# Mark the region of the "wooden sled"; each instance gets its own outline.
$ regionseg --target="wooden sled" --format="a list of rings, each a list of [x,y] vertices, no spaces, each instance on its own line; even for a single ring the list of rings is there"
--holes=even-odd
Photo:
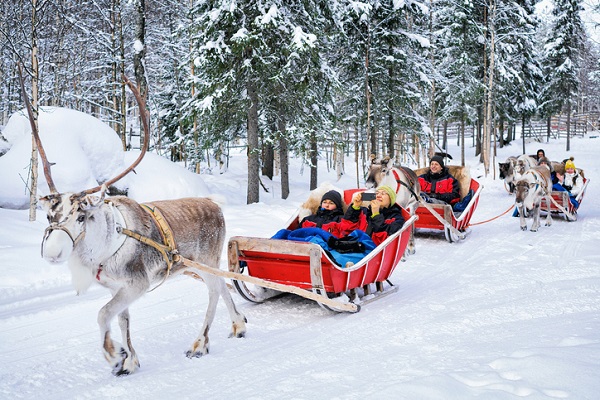
[[[553,191],[551,197],[550,213],[554,215],[561,215],[568,221],[577,221],[577,210],[570,201],[568,192],[564,191]],[[582,189],[576,197],[576,199],[580,207],[589,181],[589,179],[584,178],[584,183]],[[543,211],[547,210],[546,200],[543,198],[541,204],[541,210]]]
[[[428,203],[421,201],[415,213],[419,217],[415,224],[415,228],[422,229],[443,230],[446,238],[451,243],[464,239],[468,233],[467,229],[473,214],[475,212],[483,186],[477,181],[471,178],[467,168],[459,166],[447,166],[451,174],[459,181],[461,200],[472,190],[473,195],[464,211],[460,213],[453,212],[452,206],[445,204],[438,204]],[[427,172],[429,168],[422,168],[415,171],[418,176]]]
[[[273,239],[237,236],[231,237],[228,243],[228,257],[229,271],[237,277],[233,281],[234,288],[244,299],[257,303],[261,303],[268,299],[283,293],[293,293],[317,301],[323,308],[338,312],[358,312],[361,306],[398,290],[388,279],[402,258],[407,246],[412,226],[417,218],[404,211],[406,221],[401,230],[389,237],[358,263],[348,268],[339,267],[319,245],[311,243]],[[288,224],[287,229],[295,229],[299,224],[297,211]],[[344,194],[345,199],[351,198],[354,189]]]

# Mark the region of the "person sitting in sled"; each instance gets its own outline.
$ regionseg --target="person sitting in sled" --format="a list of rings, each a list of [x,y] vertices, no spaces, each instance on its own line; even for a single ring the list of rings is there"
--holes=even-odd
[[[553,185],[554,185],[560,182],[559,181],[556,172],[553,167],[551,162],[548,158],[544,157],[541,157],[538,162],[539,167],[540,166],[544,165],[548,167],[549,168]]]
[[[453,205],[460,201],[460,191],[459,182],[449,172],[447,167],[445,167],[443,158],[437,155],[431,158],[428,172],[419,176],[419,181],[421,189],[421,196],[427,203],[448,204]]]
[[[320,228],[338,237],[340,236],[340,221],[344,214],[343,209],[343,205],[341,196],[339,192],[335,190],[331,190],[322,195],[320,206],[316,213],[305,217],[300,222],[298,228]]]
[[[553,185],[553,190],[560,191],[565,191],[569,192],[569,197],[570,201],[575,208],[578,208],[579,204],[576,198],[581,191],[583,187],[583,178],[576,170],[574,163],[574,160],[571,156],[565,163],[565,174],[556,173],[559,183]]]
[[[390,186],[383,185],[376,188],[376,198],[370,202],[369,207],[362,207],[362,192],[355,193],[352,199],[352,204],[347,210],[340,223],[342,232],[351,232],[355,230],[359,230],[364,232],[371,237],[374,243],[378,245],[385,241],[388,237],[401,229],[405,221],[402,215],[402,209],[395,203],[396,199],[396,193]]]

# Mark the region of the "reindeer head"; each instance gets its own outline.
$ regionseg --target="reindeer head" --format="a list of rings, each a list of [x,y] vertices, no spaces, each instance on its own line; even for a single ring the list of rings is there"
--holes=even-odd
[[[368,189],[376,187],[379,185],[392,166],[390,163],[390,157],[388,156],[382,159],[377,159],[373,153],[371,156],[371,164],[368,171],[365,185]]]
[[[504,162],[506,163],[499,163],[499,175],[500,179],[506,179],[507,177],[512,175],[512,163],[508,162]]]
[[[80,193],[54,193],[40,198],[40,202],[47,215],[49,226],[46,228],[42,242],[41,249],[42,257],[48,261],[54,263],[58,263],[66,261],[79,241],[85,236],[87,221],[95,219],[92,211],[98,208],[103,202],[105,189],[103,189],[100,197],[87,194],[85,191]]]
[[[123,79],[133,93],[139,107],[145,136],[144,145],[137,159],[126,169],[120,174],[101,185],[76,193],[60,193],[56,188],[51,175],[51,165],[48,161],[35,125],[30,104],[25,91],[21,73],[21,86],[33,133],[43,165],[47,182],[51,192],[49,195],[40,198],[40,202],[47,215],[49,225],[46,229],[42,243],[42,257],[51,262],[62,262],[68,259],[78,242],[85,237],[86,230],[94,218],[93,212],[102,205],[107,188],[133,170],[142,160],[148,148],[149,138],[148,116],[144,102],[135,86],[123,75]],[[92,194],[101,191],[100,196],[92,196]]]
[[[518,205],[525,203],[529,195],[530,191],[535,190],[536,182],[530,182],[526,179],[521,179],[516,183],[515,188],[515,203]]]

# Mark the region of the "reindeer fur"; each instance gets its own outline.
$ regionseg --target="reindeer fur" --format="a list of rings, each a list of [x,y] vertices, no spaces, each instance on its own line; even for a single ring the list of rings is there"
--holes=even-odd
[[[104,202],[103,197],[82,194],[52,194],[41,199],[51,225],[47,228],[42,245],[42,256],[51,263],[67,261],[71,270],[74,285],[79,292],[85,291],[94,281],[111,290],[112,298],[99,312],[98,317],[104,355],[116,375],[133,373],[139,366],[137,355],[131,344],[129,325],[129,305],[146,293],[151,287],[161,283],[167,273],[167,265],[161,254],[154,248],[135,239],[120,233],[120,228],[126,228],[159,243],[163,243],[160,229],[150,215],[134,200],[119,195]],[[151,207],[157,207],[168,222],[173,234],[180,256],[218,269],[225,236],[225,223],[220,207],[208,198],[187,198],[175,200],[146,203]],[[232,319],[232,336],[242,337],[246,334],[245,317],[237,311],[223,279],[214,275],[194,270],[205,282],[209,291],[209,304],[200,334],[186,353],[188,357],[199,357],[209,352],[208,332],[214,317],[219,296],[223,297]],[[110,328],[111,320],[117,315],[122,335],[122,344],[112,340]],[[172,276],[191,270],[188,266],[174,265]]]

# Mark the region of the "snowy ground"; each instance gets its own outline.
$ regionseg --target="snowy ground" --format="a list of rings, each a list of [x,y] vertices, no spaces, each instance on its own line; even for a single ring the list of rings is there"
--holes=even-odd
[[[600,137],[572,140],[572,151],[567,155],[564,140],[526,145],[529,155],[543,147],[550,159],[561,160],[572,154],[591,180],[576,223],[555,218],[551,227],[542,226],[537,233],[520,231],[518,219],[507,215],[471,228],[471,234],[462,242],[449,244],[441,234],[421,233],[417,236],[417,253],[396,268],[391,280],[399,286],[399,292],[366,306],[357,314],[335,314],[320,308],[315,302],[290,295],[256,306],[234,295],[234,299],[248,319],[248,333],[245,339],[228,339],[229,325],[226,309],[221,302],[211,333],[211,353],[204,358],[189,360],[183,354],[198,334],[208,299],[203,285],[187,277],[175,278],[131,306],[133,343],[141,360],[141,370],[130,376],[114,378],[102,355],[96,313],[109,299],[108,291],[96,286],[83,296],[74,296],[67,265],[50,265],[40,258],[39,246],[46,223],[41,211],[35,223],[27,222],[27,211],[0,209],[0,398],[47,399],[165,399],[359,399],[370,398],[393,399],[599,399],[600,384],[600,202],[598,154],[600,150]],[[245,205],[245,158],[237,155],[226,174],[202,176],[210,190],[229,198],[224,208],[229,236],[238,235],[269,237],[283,225],[307,195],[308,170],[299,177],[300,165],[293,164],[291,199],[280,201],[276,183],[275,194],[261,193],[261,204]],[[472,222],[485,221],[504,212],[513,201],[501,182],[486,176],[469,147],[466,161],[485,188]],[[348,174],[339,182],[323,166],[319,177],[346,189],[353,186],[354,165],[346,165]],[[521,153],[521,143],[499,150],[498,161]],[[450,152],[459,160],[458,150]]]

